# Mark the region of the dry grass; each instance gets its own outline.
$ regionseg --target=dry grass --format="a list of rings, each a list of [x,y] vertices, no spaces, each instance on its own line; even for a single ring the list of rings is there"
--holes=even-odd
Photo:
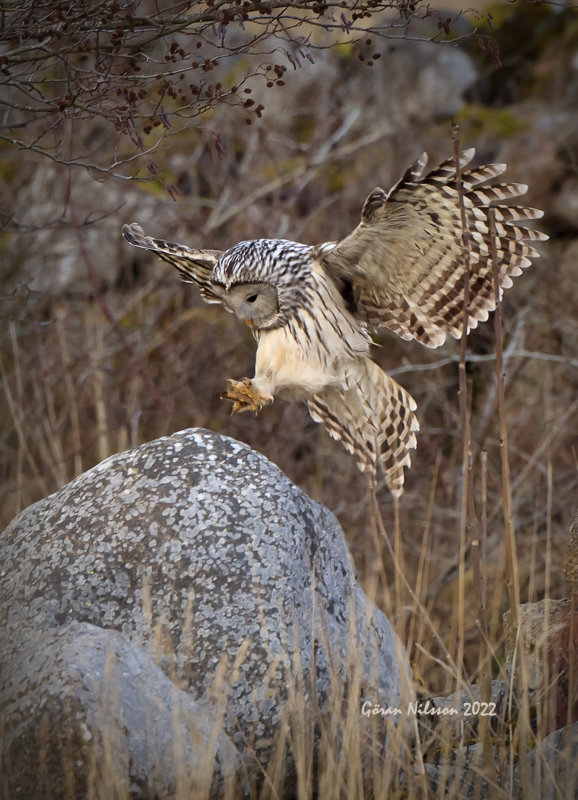
[[[2,420],[3,521],[108,455],[189,425],[212,428],[248,442],[277,462],[301,487],[336,511],[347,534],[363,585],[392,619],[427,694],[447,693],[480,682],[487,697],[489,677],[504,677],[501,614],[509,606],[508,595],[527,600],[565,595],[561,574],[563,544],[573,509],[575,466],[568,436],[578,417],[575,383],[567,361],[556,358],[553,343],[535,340],[536,319],[528,300],[542,270],[548,270],[548,260],[521,279],[504,305],[506,391],[496,381],[491,330],[474,333],[464,362],[468,402],[463,408],[471,434],[471,447],[463,447],[457,398],[459,356],[456,346],[431,354],[386,338],[376,357],[384,367],[406,361],[399,377],[419,401],[422,430],[405,494],[398,504],[379,486],[375,509],[351,459],[309,419],[304,409],[279,403],[259,417],[232,418],[219,397],[223,376],[250,374],[254,345],[230,317],[198,303],[190,289],[168,281],[145,281],[125,292],[106,292],[95,298],[52,301],[49,297],[22,320],[11,321],[2,358],[2,384],[8,411]],[[413,768],[418,755],[398,729],[391,732],[386,755],[376,752],[370,771],[360,758],[368,733],[359,726],[360,699],[353,694],[345,706],[336,699],[330,720],[306,716],[303,697],[293,696],[273,759],[264,770],[259,797],[282,797],[288,758],[297,772],[294,797],[422,797],[424,788]],[[513,765],[547,730],[547,715],[542,714],[538,731],[530,726],[527,703],[504,729],[497,738],[484,723],[479,732],[486,754],[497,744],[502,760],[496,768],[480,770],[486,778],[494,774],[494,798],[510,796],[500,786]],[[504,517],[515,524],[518,568],[506,570]],[[93,797],[127,797],[106,768],[106,788],[95,778]],[[502,471],[500,439],[508,432],[511,479]],[[204,797],[207,793],[187,785],[177,797]],[[471,503],[461,501],[464,475],[470,481]],[[427,752],[445,753],[450,745],[442,739]],[[435,796],[462,796],[449,785]],[[319,739],[319,757],[313,763],[312,737]],[[384,525],[392,551],[379,530]],[[532,357],[533,350],[555,356]],[[527,787],[533,778],[521,774]]]
[[[53,491],[108,455],[189,426],[207,427],[247,442],[280,466],[293,481],[336,513],[345,531],[363,586],[391,619],[409,653],[418,685],[426,695],[444,694],[479,683],[487,697],[490,678],[505,677],[502,614],[513,603],[566,596],[562,565],[567,532],[576,508],[578,425],[578,364],[576,359],[575,232],[552,217],[554,236],[540,261],[515,283],[501,306],[503,354],[489,323],[472,333],[461,359],[462,411],[458,399],[461,352],[455,342],[434,353],[384,333],[375,360],[413,394],[419,405],[421,432],[403,497],[396,504],[383,486],[378,486],[375,503],[350,457],[314,423],[302,407],[276,403],[257,418],[231,415],[219,398],[225,378],[251,374],[255,346],[248,332],[217,308],[202,305],[192,288],[176,283],[166,269],[135,261],[125,253],[115,282],[99,279],[98,253],[86,244],[87,230],[80,227],[70,248],[85,279],[77,293],[13,294],[0,347],[0,376],[6,411],[0,420],[0,528],[25,506]],[[277,130],[274,153],[260,152],[267,166],[259,172],[252,171],[259,154],[259,133],[249,130],[242,154],[209,164],[198,146],[191,171],[208,196],[217,197],[210,210],[197,206],[198,188],[175,209],[175,231],[190,236],[188,216],[205,229],[208,247],[261,235],[282,235],[312,242],[341,235],[356,223],[362,184],[371,189],[375,164],[381,164],[380,180],[396,177],[394,165],[415,155],[423,141],[385,130],[373,138],[358,136],[355,119],[344,134],[343,152],[314,161],[326,133],[336,131],[335,118],[301,106],[288,144]],[[298,692],[290,699],[273,758],[264,771],[259,797],[281,797],[288,751],[296,771],[295,797],[423,797],[419,750],[409,748],[400,728],[391,731],[385,755],[377,747],[369,767],[359,757],[369,734],[360,727],[359,698],[354,691],[344,705],[338,681],[331,718],[310,717]],[[522,754],[549,731],[548,712],[540,708],[535,722],[522,701],[520,713],[496,732],[482,719],[479,735],[485,755],[495,746],[499,756],[496,767],[480,770],[486,778],[503,780]],[[436,125],[428,143],[446,156],[451,148],[446,126]],[[168,201],[133,191],[133,207],[142,201],[149,215]],[[540,777],[521,774],[527,797],[540,797]],[[426,757],[442,761],[449,744],[443,738],[428,746]],[[234,176],[247,187],[233,198],[217,191]],[[448,766],[448,795],[440,788],[436,796],[462,797],[461,790],[451,785],[458,770]],[[128,798],[120,778],[118,787],[107,786],[106,797]],[[268,168],[270,193],[253,195]],[[177,180],[181,163],[176,156],[167,166]],[[497,140],[489,134],[482,146],[495,154]],[[207,796],[184,786],[178,798]],[[308,127],[314,130],[306,144],[297,140]],[[509,796],[494,782],[491,797]],[[111,229],[128,220],[116,214]],[[525,685],[523,658],[517,678]],[[525,179],[521,164],[512,179]],[[93,797],[104,797],[95,780]],[[470,446],[459,430],[469,429]],[[310,745],[318,739],[317,761]]]

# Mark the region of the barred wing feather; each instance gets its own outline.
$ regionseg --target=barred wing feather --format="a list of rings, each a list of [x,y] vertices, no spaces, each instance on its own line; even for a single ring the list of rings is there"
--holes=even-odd
[[[454,159],[449,159],[424,176],[425,156],[421,156],[389,193],[377,188],[366,198],[360,224],[351,234],[333,247],[321,248],[323,264],[337,282],[350,281],[357,313],[373,330],[385,325],[406,340],[416,339],[428,347],[437,347],[445,341],[447,334],[459,339],[462,332],[464,282],[466,273],[462,241],[460,207]],[[527,192],[526,185],[513,183],[485,185],[506,169],[502,163],[462,171],[462,183],[470,252],[468,329],[475,328],[495,307],[491,253],[490,208],[494,213],[500,292],[512,285],[512,280],[539,255],[532,243],[548,239],[545,234],[526,227],[526,223],[542,217],[542,211],[528,207],[500,205]],[[461,155],[461,169],[465,168],[475,153],[470,149]]]
[[[351,365],[345,375],[345,388],[329,388],[309,399],[308,404],[309,412],[314,420],[322,423],[333,438],[340,441],[355,459],[360,470],[375,479],[378,465],[392,493],[397,497],[402,493],[404,481],[404,468],[409,468],[411,463],[410,452],[416,445],[416,433],[420,428],[415,414],[416,404],[410,394],[385,373],[370,358],[365,357]]]
[[[211,275],[213,267],[221,255],[221,251],[207,250],[196,250],[180,244],[172,243],[145,235],[141,227],[136,222],[129,225],[124,225],[122,230],[124,238],[131,244],[138,247],[150,250],[162,259],[175,267],[184,281],[197,285],[204,300],[209,303],[218,303],[222,302],[211,281]]]

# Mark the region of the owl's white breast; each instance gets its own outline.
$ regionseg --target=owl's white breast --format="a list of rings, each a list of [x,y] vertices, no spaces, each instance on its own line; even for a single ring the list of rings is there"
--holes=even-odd
[[[322,359],[316,357],[310,348],[304,348],[301,342],[293,336],[287,326],[273,330],[261,332],[257,351],[255,375],[253,382],[256,387],[275,396],[284,396],[291,399],[305,399],[329,386],[334,386],[340,383],[338,372]],[[334,367],[339,367],[335,362]]]
[[[274,396],[280,394],[291,399],[306,399],[330,387],[347,388],[346,375],[349,367],[369,353],[370,340],[363,326],[348,312],[342,299],[334,284],[318,264],[314,262],[312,273],[314,285],[306,303],[284,326],[274,329],[260,331],[256,362],[256,373],[252,383],[261,390]]]

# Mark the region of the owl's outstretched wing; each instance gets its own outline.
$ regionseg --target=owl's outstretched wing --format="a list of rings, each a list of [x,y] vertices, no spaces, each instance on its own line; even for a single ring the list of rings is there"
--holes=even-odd
[[[347,294],[357,315],[373,329],[386,326],[406,340],[416,339],[428,347],[437,347],[445,341],[447,334],[460,339],[462,330],[465,269],[459,199],[454,159],[450,159],[424,175],[427,158],[424,154],[388,193],[377,187],[365,200],[360,224],[351,234],[334,246],[320,246],[320,257],[327,271]],[[493,204],[523,195],[528,187],[522,184],[485,185],[507,168],[501,163],[461,171],[467,228],[469,232],[470,264],[468,329],[475,328],[495,307],[489,214],[492,208],[495,220],[496,246],[501,290],[512,285],[512,279],[540,253],[529,243],[547,239],[545,234],[525,227],[526,222],[540,218],[543,214],[538,209]],[[473,148],[460,155],[460,166],[464,169],[474,156]]]
[[[141,227],[136,222],[129,225],[124,225],[122,231],[124,238],[132,245],[153,251],[162,259],[176,267],[183,280],[197,285],[204,300],[209,303],[221,303],[222,301],[211,281],[212,270],[221,255],[221,251],[207,250],[195,250],[183,245],[168,242],[145,235]]]

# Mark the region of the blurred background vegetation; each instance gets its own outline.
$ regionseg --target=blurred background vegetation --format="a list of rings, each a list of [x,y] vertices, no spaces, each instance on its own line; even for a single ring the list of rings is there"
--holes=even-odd
[[[507,161],[507,179],[529,184],[526,202],[546,211],[541,226],[551,237],[540,258],[507,292],[503,306],[506,396],[514,511],[523,601],[564,594],[562,559],[568,528],[576,507],[578,416],[578,16],[563,3],[503,3],[468,11],[454,1],[430,5],[417,0],[387,2],[175,2],[160,10],[152,0],[86,0],[82,2],[4,2],[0,40],[0,72],[4,109],[0,126],[1,380],[0,455],[0,524],[109,455],[186,427],[205,427],[247,442],[279,465],[295,483],[335,512],[344,529],[362,582],[398,623],[417,667],[433,692],[451,688],[450,677],[436,662],[437,644],[414,616],[374,526],[365,480],[348,454],[311,420],[305,407],[277,402],[258,416],[230,416],[230,405],[219,400],[226,378],[252,375],[255,346],[249,331],[218,308],[203,304],[194,288],[179,282],[170,267],[126,245],[119,234],[123,223],[138,221],[148,233],[199,247],[224,249],[242,239],[283,237],[313,244],[343,237],[357,224],[363,199],[376,184],[388,188],[424,149],[433,163],[451,155],[451,120],[460,123],[462,146],[476,146],[478,162]],[[398,559],[453,655],[458,614],[465,614],[467,668],[474,679],[478,656],[475,593],[466,592],[466,609],[456,607],[462,446],[459,432],[457,342],[433,352],[384,332],[374,358],[418,400],[421,433],[397,516]],[[469,336],[468,360],[476,517],[481,516],[481,452],[488,457],[486,569],[492,642],[499,660],[502,612],[507,607],[493,326],[488,322]],[[393,532],[397,511],[383,486],[378,493],[387,529]],[[466,581],[474,580],[468,559]]]

